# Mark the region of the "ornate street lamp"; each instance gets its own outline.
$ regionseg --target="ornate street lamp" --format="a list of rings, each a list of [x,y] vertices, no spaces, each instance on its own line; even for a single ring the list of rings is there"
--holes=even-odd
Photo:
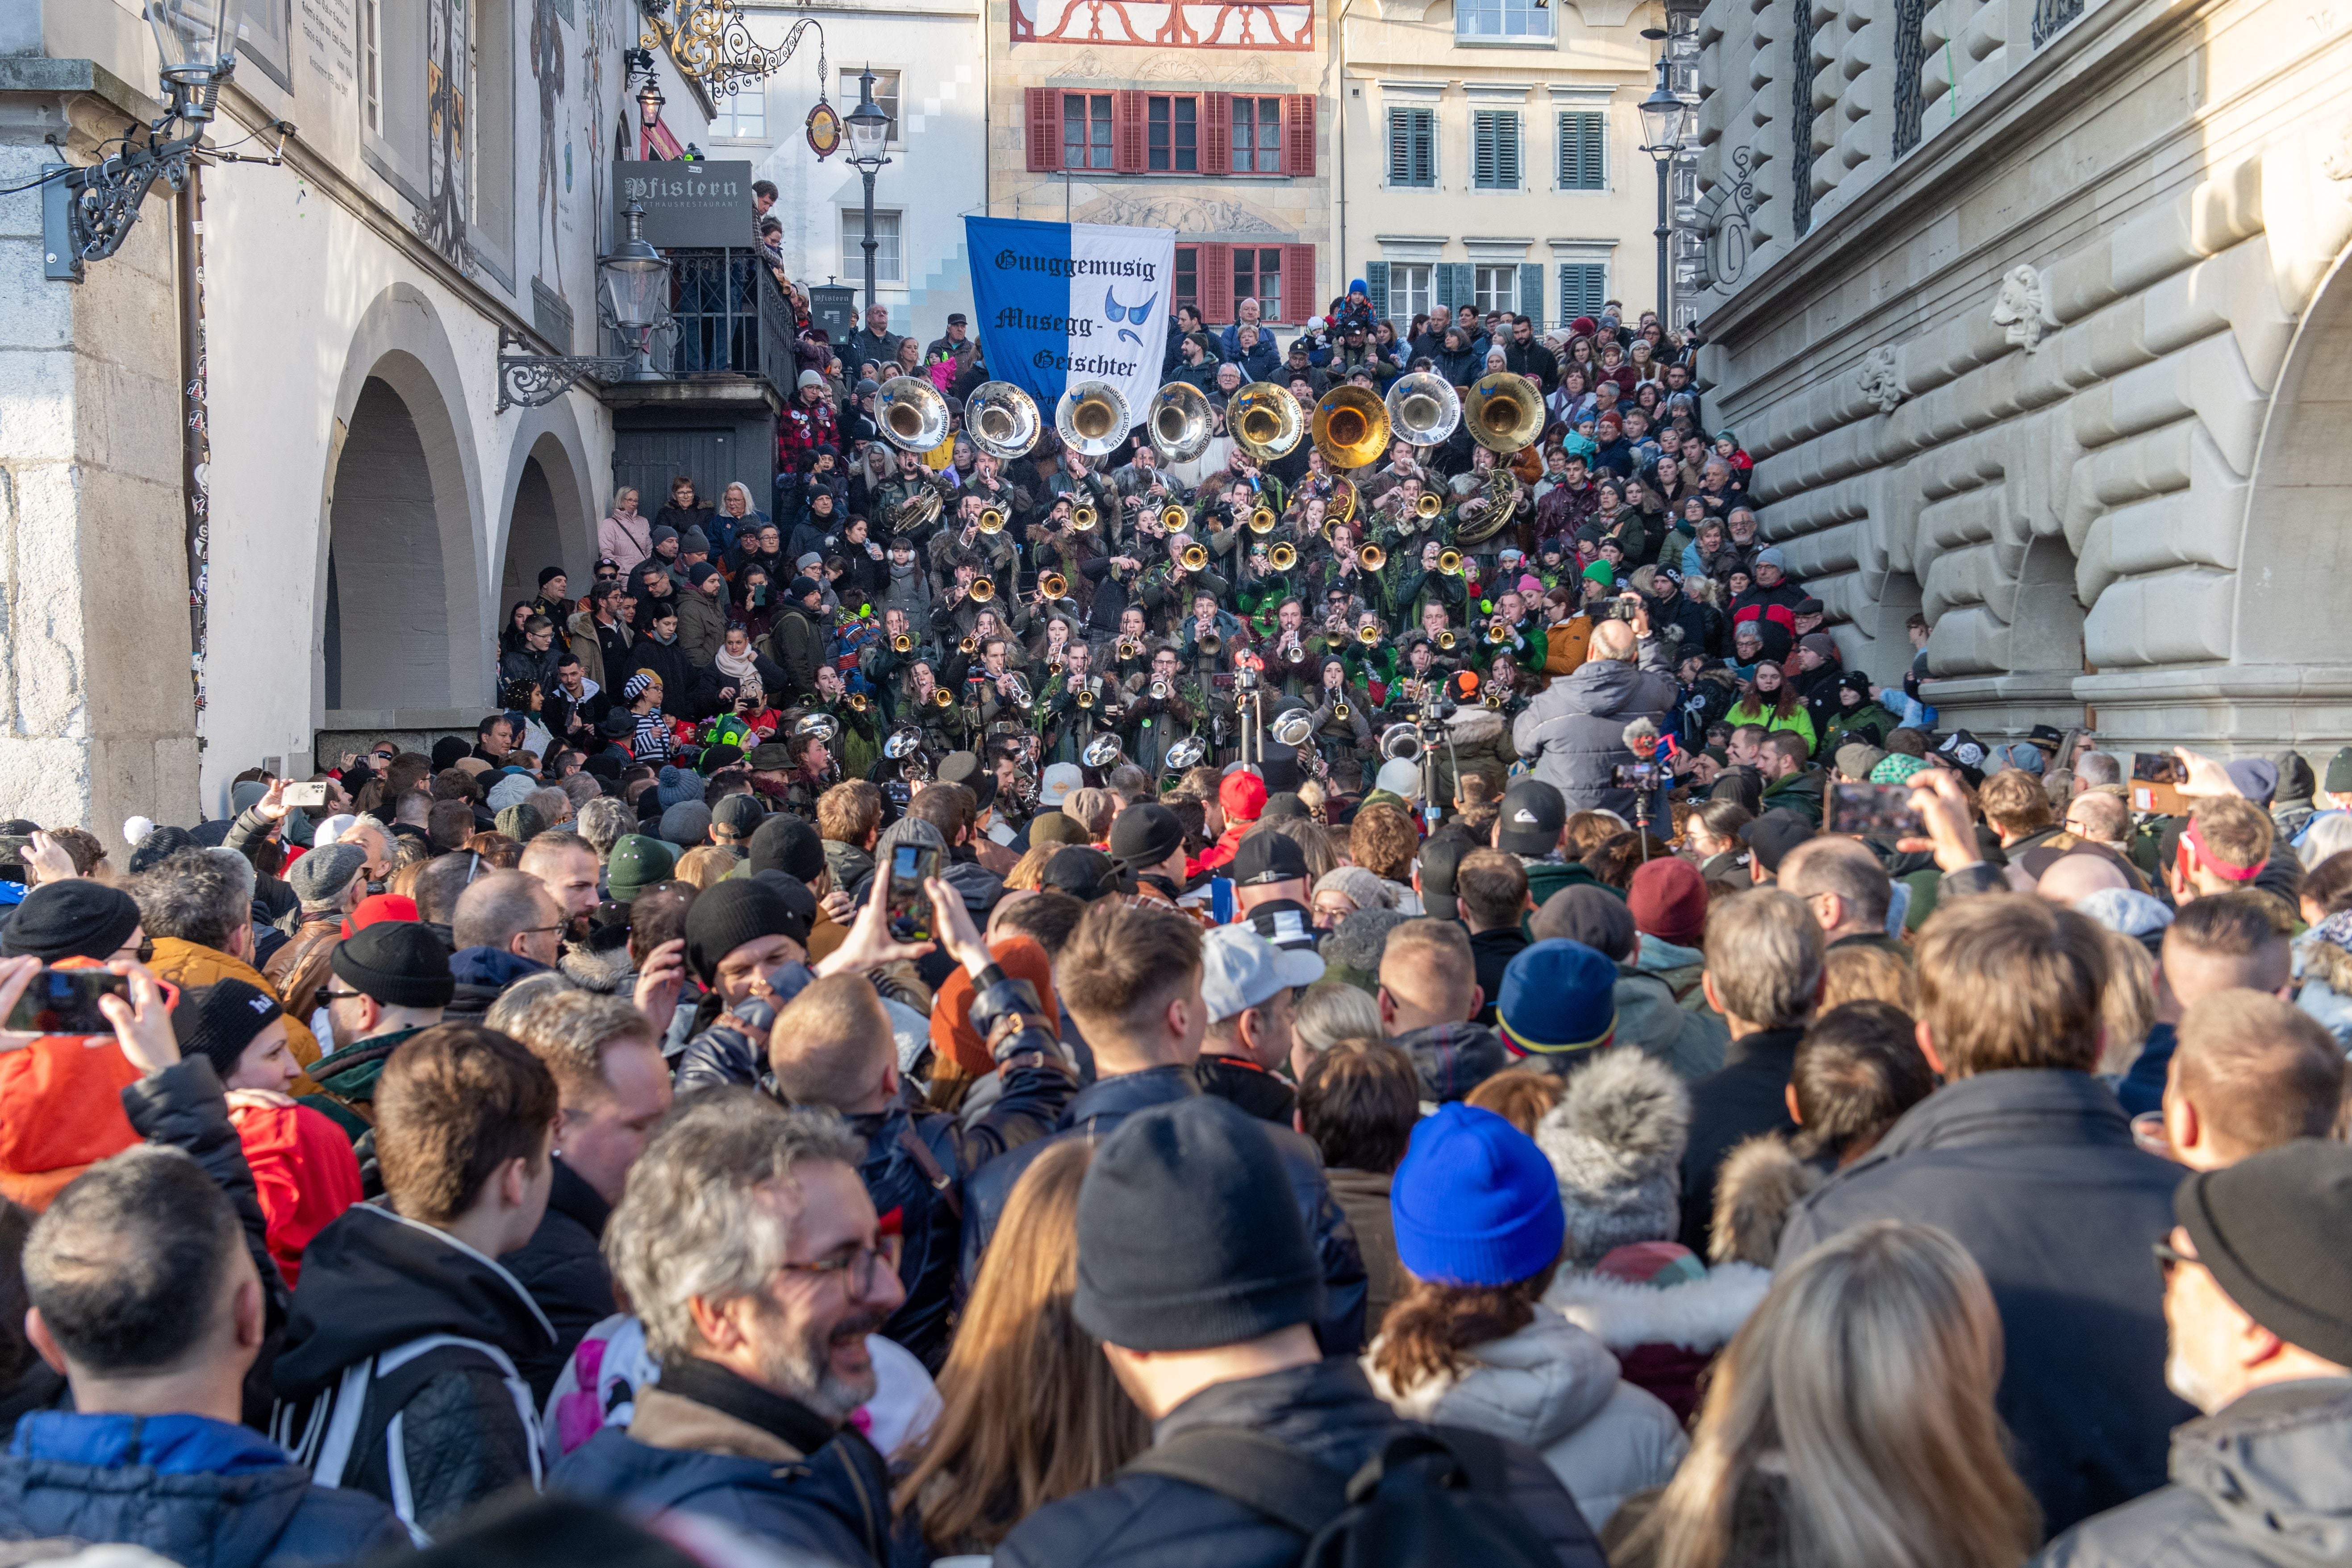
[[[1657,175],[1657,223],[1654,232],[1657,252],[1657,315],[1662,324],[1671,321],[1670,247],[1673,231],[1669,187],[1670,168],[1682,145],[1691,108],[1669,87],[1670,60],[1663,53],[1657,64],[1658,80],[1652,93],[1638,105],[1644,138],[1641,150],[1653,157]],[[1660,41],[1668,36],[1661,29],[1643,29],[1643,37]]]
[[[850,151],[849,163],[860,171],[864,186],[864,249],[866,305],[869,310],[877,302],[877,242],[874,227],[874,184],[879,169],[892,161],[884,154],[888,132],[888,117],[873,100],[873,89],[876,79],[869,66],[860,76],[860,101],[845,119]]]
[[[634,342],[631,353],[620,356],[533,355],[506,352],[521,346],[526,340],[509,329],[500,332],[499,413],[511,406],[536,407],[552,402],[584,378],[605,382],[656,382],[666,379],[651,362],[650,337],[669,320],[670,265],[642,236],[643,207],[633,199],[621,216],[627,226],[626,237],[598,262],[599,319]]]

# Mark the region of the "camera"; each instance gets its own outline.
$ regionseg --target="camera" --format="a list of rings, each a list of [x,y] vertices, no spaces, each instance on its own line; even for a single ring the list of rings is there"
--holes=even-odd
[[[1634,601],[1625,598],[1612,598],[1606,602],[1601,612],[1601,618],[1631,622],[1634,620],[1641,612],[1641,607]]]
[[[1658,789],[1667,781],[1666,764],[1655,762],[1615,765],[1612,773],[1612,788],[1647,792]]]

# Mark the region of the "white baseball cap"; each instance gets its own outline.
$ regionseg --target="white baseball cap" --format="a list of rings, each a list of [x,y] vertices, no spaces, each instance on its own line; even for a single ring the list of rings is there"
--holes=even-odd
[[[1212,1022],[1220,1022],[1265,1002],[1283,989],[1311,984],[1324,977],[1326,963],[1311,950],[1278,948],[1248,925],[1227,925],[1211,931],[1202,937],[1202,994]]]
[[[1083,785],[1084,776],[1082,770],[1075,764],[1056,763],[1045,768],[1041,776],[1038,803],[1045,807],[1059,809],[1069,795]]]

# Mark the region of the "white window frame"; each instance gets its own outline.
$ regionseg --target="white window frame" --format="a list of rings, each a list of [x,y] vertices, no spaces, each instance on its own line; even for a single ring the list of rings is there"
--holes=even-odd
[[[885,145],[894,149],[904,146],[904,92],[905,74],[900,68],[872,68],[876,78],[875,100],[889,118]],[[840,111],[845,115],[859,101],[861,76],[865,67],[856,70],[844,69],[839,72],[842,103]]]
[[[1389,266],[1389,316],[1393,321],[1410,323],[1415,317],[1429,312],[1434,298],[1434,261],[1390,261]]]
[[[769,134],[765,79],[761,79],[744,86],[737,93],[719,95],[715,104],[717,112],[710,125],[710,136],[716,142],[767,143],[772,140]],[[755,132],[745,132],[738,128],[738,109],[747,102],[756,107],[760,117],[760,128]]]
[[[1454,0],[1454,42],[1461,46],[1555,47],[1557,35],[1552,8],[1535,0]],[[1488,11],[1496,13],[1502,30],[1489,32],[1466,30],[1465,22]],[[1527,24],[1525,30],[1509,30],[1508,24],[1515,19]]]
[[[876,277],[877,288],[898,289],[908,289],[905,216],[903,209],[877,208],[874,216],[877,239]],[[843,278],[861,285],[864,276],[863,230],[864,212],[863,205],[841,207],[840,253]],[[895,250],[898,276],[892,278],[887,259]],[[886,219],[892,227],[886,235]]]
[[[1519,262],[1481,260],[1473,261],[1473,308],[1482,316],[1493,310],[1514,315],[1519,312],[1518,291]],[[1487,286],[1490,276],[1500,274],[1507,286],[1504,292],[1496,294]]]

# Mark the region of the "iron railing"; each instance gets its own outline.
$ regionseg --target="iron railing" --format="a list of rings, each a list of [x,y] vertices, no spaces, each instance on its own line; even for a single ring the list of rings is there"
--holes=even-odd
[[[797,374],[794,324],[788,300],[758,251],[750,248],[671,249],[665,253],[672,265],[671,322],[653,334],[651,355],[655,368],[675,379],[744,376],[766,379],[781,399],[790,399]],[[606,329],[607,353],[627,352],[617,332]]]

